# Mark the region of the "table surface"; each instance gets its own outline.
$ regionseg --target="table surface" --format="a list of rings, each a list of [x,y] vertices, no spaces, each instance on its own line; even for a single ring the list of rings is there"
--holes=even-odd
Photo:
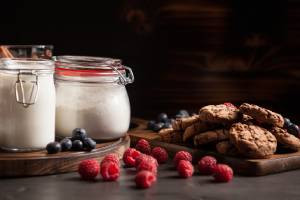
[[[100,179],[93,182],[82,181],[77,173],[72,173],[56,175],[36,177],[18,178],[2,178],[0,182],[0,200],[12,200],[16,199],[29,200],[67,200],[87,199],[132,200],[142,200],[140,199],[151,200],[162,199],[183,200],[230,199],[241,199],[245,200],[250,199],[268,199],[272,200],[281,199],[300,199],[300,170],[259,177],[245,177],[235,176],[231,183],[214,183],[211,176],[203,176],[195,174],[191,179],[182,179],[177,176],[177,172],[173,168],[171,164],[166,164],[159,167],[159,173],[157,183],[149,189],[144,190],[136,188],[134,182],[135,170],[128,168],[126,169],[122,168],[120,179],[116,182],[104,182]]]

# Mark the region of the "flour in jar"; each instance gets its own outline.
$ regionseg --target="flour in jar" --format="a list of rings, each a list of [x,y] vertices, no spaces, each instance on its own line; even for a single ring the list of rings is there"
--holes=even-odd
[[[64,137],[71,136],[72,130],[76,128],[83,128],[87,130],[89,136],[95,139],[99,139],[103,140],[108,139],[115,139],[124,135],[128,130],[130,122],[130,106],[126,88],[122,85],[108,83],[110,84],[103,83],[95,85],[87,83],[71,83],[67,81],[63,81],[57,80],[56,85],[57,96],[56,107],[56,134]]]
[[[53,72],[44,75],[40,74],[38,77],[39,90],[38,91],[38,97],[36,103],[26,108],[21,104],[16,102],[15,85],[17,78],[17,73],[10,73],[0,72],[1,79],[0,80],[0,143],[1,147],[7,150],[29,150],[45,148],[48,143],[54,141],[55,137],[55,90],[53,76]],[[32,87],[33,76],[22,76],[24,88],[24,92],[26,95],[30,94]]]

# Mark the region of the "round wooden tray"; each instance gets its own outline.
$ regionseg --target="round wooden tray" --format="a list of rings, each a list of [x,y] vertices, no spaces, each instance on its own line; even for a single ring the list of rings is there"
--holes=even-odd
[[[79,162],[83,160],[93,158],[99,161],[101,161],[106,154],[111,153],[117,153],[120,159],[124,152],[130,145],[130,139],[128,135],[116,141],[98,144],[97,145],[96,149],[90,152],[75,151],[61,152],[57,154],[48,154],[45,150],[41,151],[26,153],[16,153],[0,152],[0,177],[32,176],[41,175],[45,175],[62,173],[76,171],[78,167]]]

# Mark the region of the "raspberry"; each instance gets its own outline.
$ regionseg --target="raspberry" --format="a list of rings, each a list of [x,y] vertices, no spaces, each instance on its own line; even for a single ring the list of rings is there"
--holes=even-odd
[[[180,160],[177,167],[177,170],[180,176],[180,177],[185,178],[191,177],[192,176],[194,172],[194,168],[192,164],[190,164],[192,163],[186,160]]]
[[[136,167],[144,160],[150,159],[148,157],[148,155],[144,154],[140,154],[135,160],[135,167]]]
[[[167,151],[163,148],[159,147],[156,147],[152,149],[152,155],[158,162],[159,163],[165,163],[168,159],[168,155]]]
[[[229,102],[225,102],[224,105],[226,105],[228,107],[237,108],[235,105]]]
[[[215,181],[220,182],[230,182],[228,181],[232,180],[233,176],[233,170],[228,165],[222,164],[217,164],[215,168],[215,170],[214,177]]]
[[[82,178],[82,179],[87,180],[91,180],[95,179],[97,175],[98,175],[100,170],[100,166],[97,160],[93,159],[88,159],[90,160],[85,160],[81,161],[78,168],[78,172]]]
[[[217,164],[217,160],[214,157],[210,156],[205,156],[201,158],[202,159],[198,161],[198,168],[200,173],[203,174],[210,175],[214,173],[215,168]]]
[[[111,161],[106,161],[101,163],[101,168],[100,172],[102,177],[104,181],[113,181],[117,180],[120,175],[120,168],[118,163]]]
[[[112,153],[107,155],[106,155],[101,162],[100,165],[103,165],[101,164],[107,161],[111,161],[117,163],[119,166],[120,164],[120,162],[117,154]]]
[[[135,147],[135,148],[141,152],[142,153],[149,155],[151,154],[151,147],[148,141],[144,139],[140,139],[137,143]]]
[[[140,188],[148,188],[153,185],[156,181],[156,175],[153,173],[149,171],[144,171],[146,170],[142,171],[138,172],[138,173],[135,178],[136,186]]]
[[[134,167],[135,165],[135,160],[141,153],[135,149],[133,148],[128,148],[123,155],[123,160],[126,165],[126,166],[130,167]]]
[[[137,157],[135,163],[135,167],[139,167],[138,166],[142,161],[153,162],[157,167],[158,165],[158,164],[157,160],[153,157],[145,154],[141,154],[141,155]]]
[[[177,152],[173,160],[174,163],[177,168],[177,166],[180,160],[186,160],[192,162],[192,157],[190,153],[186,151],[180,151],[178,152]]]
[[[142,160],[139,164],[136,169],[138,170],[136,171],[141,171],[145,170],[155,173],[153,174],[157,174],[157,167],[156,163],[148,160]]]

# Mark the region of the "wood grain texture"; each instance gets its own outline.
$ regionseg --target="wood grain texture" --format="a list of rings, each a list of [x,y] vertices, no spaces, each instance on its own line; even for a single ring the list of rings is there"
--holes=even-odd
[[[129,90],[134,116],[147,117],[152,118],[160,112],[167,112],[173,114],[180,109],[187,109],[194,112],[203,105],[219,103],[230,101],[236,104],[244,102],[251,102],[272,108],[290,118],[300,120],[300,116],[294,108],[298,107],[300,82],[299,53],[300,45],[299,32],[300,3],[292,0],[284,1],[269,1],[247,0],[242,2],[236,1],[181,0],[151,1],[151,6],[147,6],[149,1],[132,1],[126,3],[126,8],[128,13],[135,16],[138,26],[151,26],[151,31],[146,33],[145,42],[141,44],[147,48],[142,50],[141,56],[134,69],[136,73],[136,81]]]
[[[225,163],[229,165],[234,169],[234,173],[242,175],[251,176],[260,176],[292,170],[300,168],[300,152],[275,154],[271,158],[265,159],[248,159],[240,157],[236,157],[226,156],[210,150],[198,149],[177,144],[171,144],[163,142],[161,140],[157,133],[149,130],[145,130],[147,122],[146,120],[138,119],[133,118],[132,121],[133,124],[138,124],[135,129],[130,130],[129,133],[133,145],[141,138],[148,140],[152,146],[159,146],[165,148],[172,158],[178,151],[183,150],[190,152],[193,156],[193,161],[195,162],[205,155],[212,155],[216,157],[219,162]]]
[[[41,151],[26,153],[14,153],[0,152],[0,177],[32,176],[43,175],[55,174],[76,171],[79,163],[83,160],[92,158],[101,161],[106,154],[111,153],[115,153],[121,158],[124,152],[130,145],[130,139],[128,135],[127,136],[116,141],[98,144],[97,145],[96,149],[90,152],[61,152],[57,154],[47,154],[46,150]]]

